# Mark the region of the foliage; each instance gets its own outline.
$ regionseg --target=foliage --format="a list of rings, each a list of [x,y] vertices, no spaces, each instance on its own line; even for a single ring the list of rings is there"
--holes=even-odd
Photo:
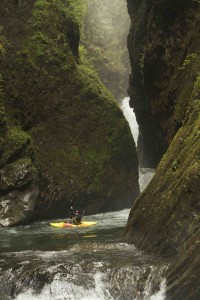
[[[194,98],[200,100],[200,74],[199,72],[195,82],[193,92],[192,98]]]
[[[87,11],[84,24],[82,39],[82,41],[86,46],[88,53],[88,59],[95,68],[100,76],[101,79],[104,83],[118,99],[123,96],[120,94],[126,94],[129,70],[129,64],[128,53],[126,45],[127,43],[126,39],[129,28],[129,18],[125,1],[119,0],[111,1],[101,0],[103,1],[93,0],[87,0]]]
[[[180,69],[184,69],[188,66],[195,63],[200,61],[200,58],[199,53],[193,52],[195,53],[191,53],[187,55],[184,61],[182,67],[181,65]]]
[[[134,171],[134,160],[128,146],[120,141],[120,136],[127,133],[127,139],[131,149],[133,149],[133,143],[128,126],[116,102],[111,94],[100,81],[98,74],[94,70],[83,45],[78,48],[80,35],[79,30],[81,19],[84,14],[85,0],[36,0],[32,2],[33,6],[27,3],[28,13],[23,15],[23,21],[18,19],[18,15],[13,12],[12,19],[16,29],[10,35],[16,38],[11,41],[11,57],[7,51],[6,56],[8,68],[4,75],[6,86],[6,105],[8,105],[11,121],[7,127],[3,145],[2,164],[10,163],[24,157],[29,157],[33,160],[45,181],[44,198],[55,200],[59,199],[75,197],[88,192],[99,190],[104,195],[108,194],[110,186],[116,186],[116,190],[126,186],[126,166],[121,158],[127,156],[130,165]],[[125,184],[118,185],[119,177]],[[23,130],[28,131],[31,137],[31,143],[28,135]],[[120,174],[116,173],[117,166],[120,170]],[[13,126],[20,123],[21,127]],[[124,127],[117,125],[123,123]],[[126,132],[122,131],[126,126]],[[5,25],[8,20],[4,20]],[[107,177],[112,182],[108,182]],[[16,28],[20,28],[19,32]]]
[[[78,69],[79,79],[82,85],[81,91],[81,95],[89,100],[92,105],[92,102],[97,103],[101,106],[107,105],[116,106],[115,100],[111,94],[105,87],[100,80],[98,75],[96,71],[88,64],[79,64]],[[108,100],[104,102],[104,105],[101,101],[101,98]],[[96,95],[98,95],[101,97],[96,97]]]
[[[29,38],[23,50],[18,53],[19,57],[18,61],[23,65],[25,61],[31,69],[33,68],[44,72],[44,69],[41,69],[41,63],[46,66],[46,72],[49,67],[54,69],[55,73],[59,66],[60,68],[64,67],[66,70],[66,64],[70,68],[73,63],[73,56],[69,47],[66,35],[63,38],[62,44],[58,48],[59,38],[59,32],[58,28],[65,22],[66,15],[68,12],[64,5],[62,5],[62,2],[58,0],[51,1],[43,0],[37,0],[33,12],[33,20],[32,24],[29,28]]]
[[[6,135],[3,149],[4,151],[3,155],[2,160],[3,163],[8,162],[11,158],[17,154],[19,155],[19,154],[23,149],[29,142],[30,141],[30,137],[28,133],[24,132],[19,126],[13,126],[15,127],[11,127],[8,131]]]
[[[80,25],[82,24],[82,20],[85,13],[86,6],[84,0],[64,0],[66,1],[60,0],[49,0],[51,1],[43,0],[37,0],[35,4],[34,11],[33,13],[35,18],[37,15],[39,22],[39,24],[43,23],[43,26],[45,21],[45,20],[50,23],[51,23],[52,19],[48,17],[50,16],[49,15],[54,19],[58,12],[60,11],[65,17],[73,19],[76,22]],[[51,26],[53,25],[52,23]]]
[[[1,73],[0,74],[0,126],[4,126],[6,123],[6,116],[4,104],[4,94],[3,83],[3,79]]]

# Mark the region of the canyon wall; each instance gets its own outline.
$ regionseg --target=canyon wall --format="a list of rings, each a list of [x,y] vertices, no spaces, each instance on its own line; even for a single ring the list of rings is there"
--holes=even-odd
[[[85,9],[83,1],[79,0],[74,1],[46,0],[17,1],[3,0],[0,5],[0,110],[0,224],[4,226],[18,224],[31,220],[58,217],[67,217],[71,204],[80,209],[85,208],[87,214],[119,209],[131,206],[132,202],[139,192],[138,179],[138,165],[135,147],[129,127],[116,101],[100,81],[94,70],[88,65],[83,53],[79,51],[80,30]]]
[[[199,26],[199,10],[197,2],[192,0],[188,1],[155,0],[147,1],[140,1],[128,0],[128,8],[131,19],[131,27],[128,39],[128,46],[132,71],[130,76],[129,93],[131,99],[130,104],[134,108],[140,129],[139,150],[140,165],[148,167],[156,167],[172,140],[177,131],[180,127],[185,117],[186,111],[197,75],[199,63],[199,51],[200,47],[199,38],[200,31]]]
[[[130,213],[124,236],[124,240],[134,244],[144,250],[171,257],[172,263],[168,273],[167,284],[167,299],[180,300],[196,300],[200,298],[200,282],[199,278],[200,262],[199,250],[200,242],[200,189],[199,185],[200,179],[200,82],[200,42],[199,38],[200,28],[200,10],[198,1],[174,1],[164,0],[145,1],[127,0],[132,23],[128,43],[132,69],[129,91],[131,99],[131,103],[135,110],[137,119],[140,127],[139,154],[140,164],[146,166],[158,166],[155,175],[149,185],[136,201]]]

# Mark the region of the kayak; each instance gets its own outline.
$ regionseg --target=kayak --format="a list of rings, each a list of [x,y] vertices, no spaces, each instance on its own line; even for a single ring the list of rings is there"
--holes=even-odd
[[[58,228],[70,228],[85,227],[92,226],[96,224],[98,222],[86,221],[82,221],[81,224],[77,225],[66,222],[62,222],[50,223],[51,226]]]

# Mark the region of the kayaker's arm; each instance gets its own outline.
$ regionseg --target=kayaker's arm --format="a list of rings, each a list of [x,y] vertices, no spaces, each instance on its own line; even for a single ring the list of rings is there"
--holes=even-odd
[[[72,219],[75,215],[75,211],[74,211],[72,206],[69,208],[71,209],[70,212],[70,218]]]
[[[84,209],[81,215],[81,219],[82,218],[85,212],[85,209]]]

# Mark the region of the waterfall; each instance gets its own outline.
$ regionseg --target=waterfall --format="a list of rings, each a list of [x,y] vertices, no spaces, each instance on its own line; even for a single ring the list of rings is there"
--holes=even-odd
[[[133,137],[136,144],[137,146],[138,134],[138,125],[137,123],[135,114],[129,104],[130,99],[131,98],[127,97],[123,99],[121,104],[121,108],[125,117],[129,124],[131,131]]]
[[[155,173],[155,170],[150,168],[140,168],[139,171],[139,184],[141,193],[145,188],[146,188],[153,177]]]
[[[139,132],[138,124],[137,123],[135,114],[129,104],[130,99],[131,98],[127,97],[122,100],[121,108],[126,119],[129,124],[133,138],[137,146],[137,143]],[[154,175],[155,171],[154,169],[146,168],[139,168],[139,181],[140,191],[142,192],[148,185]]]

